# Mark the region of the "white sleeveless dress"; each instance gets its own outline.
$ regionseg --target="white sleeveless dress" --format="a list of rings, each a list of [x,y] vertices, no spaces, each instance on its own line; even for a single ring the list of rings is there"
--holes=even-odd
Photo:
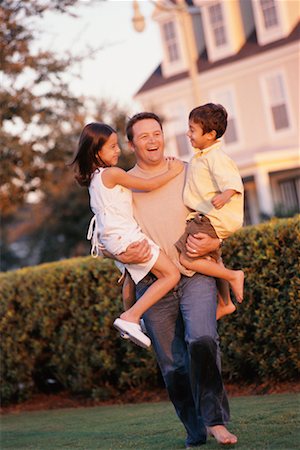
[[[92,244],[91,255],[97,257],[103,247],[111,253],[116,256],[125,251],[130,244],[145,239],[149,242],[151,249],[152,256],[150,260],[145,263],[117,265],[121,271],[123,265],[130,274],[136,285],[149,272],[157,260],[159,253],[159,247],[150,239],[144,234],[133,217],[132,194],[130,190],[118,184],[113,188],[107,188],[103,183],[102,178],[102,174],[105,168],[99,168],[93,174],[89,188],[90,200],[90,205],[94,215],[90,222],[88,234],[88,239],[91,239]]]

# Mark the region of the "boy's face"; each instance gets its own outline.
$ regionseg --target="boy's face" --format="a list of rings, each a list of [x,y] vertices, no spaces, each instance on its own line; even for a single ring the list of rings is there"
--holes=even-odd
[[[204,134],[201,125],[194,122],[193,121],[189,121],[189,129],[187,133],[188,138],[189,137],[191,144],[194,148],[203,149],[204,149],[210,146],[214,143],[216,134],[214,130],[208,133]]]

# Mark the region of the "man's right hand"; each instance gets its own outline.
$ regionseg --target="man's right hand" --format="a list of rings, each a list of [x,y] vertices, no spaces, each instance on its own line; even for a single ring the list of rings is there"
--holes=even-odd
[[[146,262],[150,260],[152,255],[151,252],[150,246],[147,240],[145,238],[144,240],[132,243],[127,247],[126,251],[120,254],[119,254],[117,259],[122,263],[127,264],[125,263],[132,264],[138,264]]]

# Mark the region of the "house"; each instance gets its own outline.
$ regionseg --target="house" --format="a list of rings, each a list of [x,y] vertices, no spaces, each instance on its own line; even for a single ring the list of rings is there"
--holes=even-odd
[[[152,16],[159,26],[163,51],[163,61],[144,83],[134,97],[141,104],[143,110],[151,110],[163,117],[167,153],[188,161],[193,152],[186,135],[188,113],[193,107],[209,102],[222,103],[228,111],[228,127],[223,139],[225,151],[238,165],[245,187],[245,224],[257,223],[264,218],[274,215],[290,215],[300,210],[299,97],[299,33],[300,29],[299,18],[300,2],[296,0],[167,0],[157,3]]]

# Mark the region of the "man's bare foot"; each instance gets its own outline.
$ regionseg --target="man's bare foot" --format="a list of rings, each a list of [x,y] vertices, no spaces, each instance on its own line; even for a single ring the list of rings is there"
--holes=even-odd
[[[213,436],[219,444],[226,445],[232,445],[236,444],[238,440],[236,436],[228,431],[225,426],[221,425],[215,425],[217,426],[207,427],[207,432],[209,436]]]
[[[222,301],[222,304],[218,303],[217,308],[216,315],[216,319],[218,320],[224,316],[231,314],[236,310],[236,306],[233,304],[231,300],[230,300],[228,304],[226,306]]]
[[[243,301],[243,297],[244,279],[244,272],[241,270],[237,270],[239,271],[234,271],[234,276],[229,282],[237,301],[240,303]]]

